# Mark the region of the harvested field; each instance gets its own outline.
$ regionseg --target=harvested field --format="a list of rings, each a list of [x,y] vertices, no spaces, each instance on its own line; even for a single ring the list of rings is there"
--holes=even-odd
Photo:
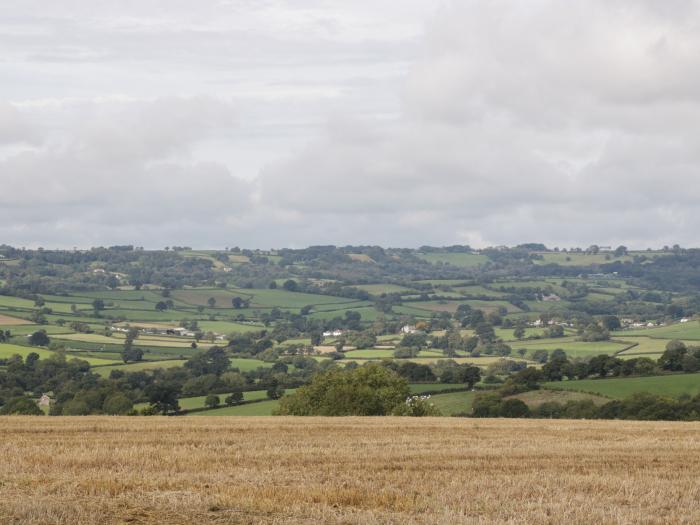
[[[27,320],[0,314],[0,326],[16,326],[21,325],[32,324],[32,322]]]
[[[115,524],[119,523],[338,524],[609,523],[699,523],[700,423],[377,418],[120,418],[116,417],[46,418],[0,418],[0,496],[0,522],[28,524]]]

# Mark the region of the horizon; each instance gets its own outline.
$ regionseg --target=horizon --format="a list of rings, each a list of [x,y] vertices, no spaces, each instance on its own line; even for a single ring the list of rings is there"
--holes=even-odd
[[[35,251],[39,250],[50,251],[89,251],[95,249],[108,249],[130,247],[134,250],[155,251],[213,251],[228,252],[236,250],[243,251],[256,251],[303,250],[321,247],[332,247],[337,249],[377,247],[386,250],[407,250],[420,251],[423,247],[438,250],[446,250],[452,248],[467,248],[475,252],[488,250],[526,248],[532,252],[579,251],[585,251],[594,246],[598,247],[600,252],[614,252],[616,248],[623,247],[630,252],[644,252],[673,251],[675,246],[683,250],[700,249],[700,246],[682,246],[678,244],[642,248],[638,247],[621,245],[611,246],[592,244],[588,246],[545,246],[545,250],[529,249],[528,245],[539,244],[543,243],[521,243],[510,245],[487,245],[479,247],[465,244],[435,245],[424,244],[415,246],[387,246],[372,244],[317,244],[302,246],[283,246],[259,248],[240,246],[210,247],[182,246],[178,245],[158,247],[139,246],[134,244],[78,246],[67,247],[31,246],[18,246],[0,242],[0,249],[4,246],[18,250]]]

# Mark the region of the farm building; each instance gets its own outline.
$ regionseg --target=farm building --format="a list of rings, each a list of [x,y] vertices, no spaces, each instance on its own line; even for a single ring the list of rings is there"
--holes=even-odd
[[[42,394],[42,395],[38,402],[39,406],[49,406],[51,402],[51,401],[50,397],[46,394]]]

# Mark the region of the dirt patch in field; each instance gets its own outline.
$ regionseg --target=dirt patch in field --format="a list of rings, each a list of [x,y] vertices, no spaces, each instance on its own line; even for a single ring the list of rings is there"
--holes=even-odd
[[[581,392],[558,390],[539,389],[508,397],[519,399],[532,408],[536,407],[546,402],[557,402],[563,404],[569,401],[578,401],[591,400],[597,405],[602,405],[610,401],[610,399],[602,396]]]
[[[0,326],[24,325],[31,324],[33,323],[27,320],[0,314]]]

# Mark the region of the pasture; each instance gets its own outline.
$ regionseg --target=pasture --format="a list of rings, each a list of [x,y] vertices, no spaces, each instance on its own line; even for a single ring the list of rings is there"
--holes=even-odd
[[[475,268],[489,261],[487,256],[474,253],[462,253],[440,252],[435,252],[433,253],[421,253],[415,254],[421,259],[433,264],[441,263],[464,268]]]
[[[695,340],[700,340],[700,321],[693,321],[685,323],[678,323],[666,326],[629,330],[625,330],[617,332],[621,337],[632,336],[643,336],[651,338],[666,339]]]
[[[467,414],[471,413],[472,405],[476,392],[468,391],[461,392],[455,392],[431,395],[430,402],[432,403],[439,409],[443,416],[451,416],[457,414]]]
[[[258,402],[229,407],[223,407],[205,411],[188,414],[188,416],[212,416],[216,417],[223,416],[244,416],[248,417],[259,416],[272,416],[274,411],[279,407],[279,400],[268,400]]]
[[[31,353],[37,353],[41,359],[47,359],[56,356],[57,352],[38,347],[24,346],[0,343],[0,358],[5,359],[15,355],[19,355],[25,359]],[[97,357],[87,356],[71,353],[65,353],[66,360],[74,358],[83,360],[94,366],[107,365],[112,365],[119,362],[114,360]]]
[[[673,374],[673,375],[642,377],[601,379],[591,379],[570,381],[552,382],[543,384],[546,388],[572,390],[597,394],[617,399],[622,399],[638,392],[645,392],[665,396],[675,397],[685,394],[693,396],[700,393],[700,374]]]
[[[136,523],[146,525],[165,522],[173,525],[226,523],[282,525],[321,523],[343,525],[407,523],[414,525],[496,523],[550,524],[627,523],[697,523],[700,519],[697,478],[700,474],[700,423],[495,420],[383,418],[111,418],[93,417],[55,418],[2,417],[0,520],[5,523],[72,525]]]
[[[103,377],[109,377],[112,370],[120,370],[124,372],[131,372],[147,370],[151,370],[159,368],[171,368],[181,366],[184,364],[185,360],[181,359],[171,359],[173,360],[153,361],[144,361],[126,364],[117,364],[109,366],[94,367],[94,372]]]
[[[522,348],[528,351],[527,355],[531,355],[536,350],[545,350],[551,353],[553,350],[560,349],[566,352],[568,357],[588,357],[603,354],[611,355],[623,350],[632,345],[634,343],[627,343],[611,341],[590,342],[578,341],[572,337],[532,340],[514,341],[509,343],[514,351]]]

